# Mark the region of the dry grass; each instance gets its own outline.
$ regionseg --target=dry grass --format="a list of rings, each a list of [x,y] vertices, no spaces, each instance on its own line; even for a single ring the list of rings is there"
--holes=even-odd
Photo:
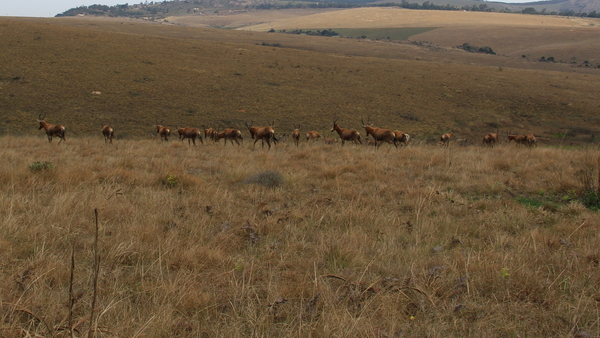
[[[579,201],[585,189],[597,188],[597,149],[520,148],[505,144],[494,148],[466,147],[435,148],[424,143],[451,129],[474,144],[481,134],[498,128],[540,134],[541,144],[595,144],[598,78],[592,75],[467,65],[474,58],[460,54],[457,63],[425,62],[450,60],[428,50],[390,44],[146,24],[109,20],[0,19],[0,105],[7,115],[0,123],[4,135],[0,139],[0,213],[2,221],[0,244],[1,336],[68,336],[69,296],[73,297],[72,321],[79,337],[88,329],[94,291],[98,292],[94,317],[100,327],[96,336],[207,337],[459,336],[596,335],[600,333],[596,303],[599,296],[598,216]],[[156,118],[172,125],[242,127],[244,121],[278,120],[278,132],[286,132],[295,123],[329,135],[331,117],[338,116],[343,127],[358,129],[358,122],[365,114],[382,126],[413,134],[416,146],[397,149],[301,143],[300,147],[280,145],[273,150],[253,149],[248,137],[242,148],[214,144],[195,147],[176,141],[165,144],[150,139]],[[48,112],[48,121],[67,125],[67,141],[59,146],[47,142],[34,121],[40,112]],[[94,209],[100,210],[98,288],[94,290]],[[104,145],[99,129],[106,122],[114,125],[117,137],[114,146]],[[297,49],[256,46],[281,40]],[[72,249],[75,253],[73,293],[69,293]],[[406,57],[389,56],[402,49]]]
[[[395,8],[360,8],[294,16],[272,18],[262,13],[248,13],[226,16],[221,19],[229,18],[239,26],[239,18],[252,17],[261,24],[251,24],[252,20],[247,19],[247,26],[238,29],[256,31],[305,29],[382,28],[390,29],[399,28],[433,27],[437,29],[411,36],[411,40],[426,41],[445,48],[455,47],[467,43],[477,46],[489,46],[498,54],[512,58],[515,63],[525,55],[531,60],[552,57],[557,61],[582,63],[587,60],[596,66],[600,61],[599,35],[600,20],[594,19],[551,16],[540,16],[500,13],[449,11],[410,10]],[[169,18],[175,22],[190,23],[209,21],[205,15],[189,17]]]
[[[101,260],[96,314],[101,331],[96,336],[208,337],[309,336],[315,337],[348,336],[382,337],[407,336],[564,336],[585,332],[595,337],[600,331],[597,311],[599,268],[598,214],[583,207],[575,198],[589,177],[597,177],[597,150],[531,149],[502,145],[493,149],[473,147],[443,149],[424,145],[393,149],[301,143],[299,148],[281,145],[272,151],[217,145],[190,147],[179,142],[119,141],[108,147],[98,138],[72,138],[59,146],[49,144],[42,138],[3,137],[0,153],[0,210],[3,236],[1,240],[2,336],[39,335],[65,337],[68,331],[55,331],[67,325],[71,248],[75,246],[74,319],[80,331],[87,330],[93,291],[94,208],[99,209]],[[246,184],[267,172],[283,179],[276,185]],[[55,167],[30,172],[30,164],[48,161]],[[517,202],[517,198],[540,201],[540,207]]]
[[[405,27],[446,27],[493,26],[502,28],[513,27],[564,27],[573,28],[590,27],[595,28],[596,20],[585,18],[572,18],[553,16],[543,17],[528,15],[501,13],[453,11],[412,10],[400,8],[381,8],[371,7],[340,10],[287,18],[277,18],[271,22],[240,28],[245,30],[266,31],[272,28],[276,29],[319,28],[382,28]],[[268,17],[264,17],[256,16],[266,21],[270,21]],[[202,17],[195,17],[199,21],[206,19]]]
[[[542,143],[579,144],[596,141],[598,77],[572,73],[548,72],[501,67],[508,57],[472,56],[500,62],[494,68],[462,64],[474,60],[465,53],[434,52],[415,46],[277,34],[217,30],[104,20],[54,19],[1,19],[0,26],[4,34],[0,47],[7,52],[0,55],[0,104],[8,116],[0,121],[0,132],[11,135],[37,135],[35,118],[46,112],[49,123],[61,123],[67,127],[67,137],[97,135],[104,124],[112,124],[116,137],[133,139],[150,138],[157,119],[171,126],[183,126],[245,129],[243,122],[252,120],[258,123],[275,120],[277,132],[290,132],[294,123],[300,123],[305,129],[329,133],[332,117],[339,117],[343,127],[358,129],[360,117],[370,116],[378,126],[405,131],[419,141],[436,140],[441,133],[454,129],[458,137],[474,140],[493,130],[536,134]],[[256,45],[259,41],[276,42],[278,38],[300,49],[315,48],[321,52]],[[387,59],[401,49],[410,60]],[[457,57],[457,63],[440,62],[447,59]],[[567,131],[569,136],[563,139],[556,136]],[[415,56],[423,56],[422,61],[414,61]],[[92,91],[100,91],[102,95],[92,95]],[[356,54],[370,57],[348,56]]]

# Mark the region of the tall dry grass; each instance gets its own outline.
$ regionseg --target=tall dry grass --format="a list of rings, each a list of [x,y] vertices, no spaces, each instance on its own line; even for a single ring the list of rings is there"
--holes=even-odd
[[[96,290],[96,337],[192,337],[255,337],[538,336],[599,335],[598,309],[600,272],[598,213],[588,210],[577,200],[587,178],[597,175],[597,150],[529,149],[503,145],[493,149],[474,147],[444,149],[426,146],[410,146],[402,149],[314,144],[297,147],[280,145],[268,152],[246,142],[242,148],[212,144],[193,148],[176,140],[165,145],[157,141],[118,141],[110,147],[99,138],[72,138],[58,147],[41,138],[3,137],[0,161],[0,230],[2,336],[68,336],[71,251],[76,248],[73,285],[75,336],[86,336],[93,295]],[[99,244],[100,263],[98,286],[94,291],[94,209],[99,209]],[[33,172],[28,167],[37,162],[48,162],[54,167]]]

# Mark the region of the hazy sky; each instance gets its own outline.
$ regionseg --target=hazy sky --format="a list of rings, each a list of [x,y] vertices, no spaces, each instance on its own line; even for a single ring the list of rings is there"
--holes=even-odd
[[[137,1],[124,0],[120,1],[114,0],[0,0],[0,16],[20,16],[43,17],[52,17],[67,10],[84,5],[87,6],[95,4],[99,4],[111,6],[127,3],[131,5],[141,2]],[[512,3],[517,2],[527,2],[527,0],[506,0],[502,2]],[[407,0],[411,2],[415,0]]]
[[[81,6],[87,6],[95,4],[99,4],[111,6],[128,3],[131,5],[133,4],[140,3],[140,0],[136,1],[126,0],[116,1],[118,0],[0,0],[0,16],[20,16],[43,17],[52,17],[69,9]]]

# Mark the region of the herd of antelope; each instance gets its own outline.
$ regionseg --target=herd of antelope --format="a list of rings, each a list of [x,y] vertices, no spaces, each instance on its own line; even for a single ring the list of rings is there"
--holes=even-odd
[[[408,145],[411,139],[410,135],[397,130],[393,131],[389,129],[375,128],[368,118],[367,123],[361,118],[361,125],[365,129],[367,145],[372,145],[378,148],[382,143],[387,143],[396,147],[400,145]],[[269,126],[255,127],[252,122],[245,124],[254,142],[253,148],[260,139],[262,148],[266,142],[270,150],[272,142],[275,146],[280,140],[276,137],[273,121]],[[238,146],[243,139],[241,130],[230,128],[219,132],[212,128],[204,128],[204,139],[216,142],[223,138],[226,146],[228,139],[233,146],[234,140]],[[333,119],[333,125],[330,132],[337,132],[342,146],[347,142],[358,144],[363,144],[359,131],[340,127],[337,123],[338,119]],[[50,143],[55,135],[60,138],[59,144],[64,141],[66,128],[59,124],[55,125],[47,123],[44,119],[45,115],[37,118],[39,125],[39,130],[44,129]],[[181,128],[175,127],[181,141],[188,139],[188,144],[196,146],[197,139],[204,145],[202,134],[199,129],[189,127]],[[511,135],[507,134],[508,142],[514,141],[518,145],[524,145],[530,147],[537,146],[537,139],[533,134],[523,135],[515,134]],[[156,137],[160,137],[161,141],[167,142],[171,134],[170,128],[156,122]],[[482,140],[482,145],[492,147],[500,142],[499,133],[487,133]],[[112,144],[114,137],[114,129],[109,125],[104,125],[101,130],[106,143]],[[450,141],[454,135],[454,131],[441,135],[438,145],[448,147]],[[301,135],[299,126],[294,125],[294,131],[290,134],[295,145],[299,146]],[[307,142],[316,141],[321,138],[321,134],[315,131],[310,131],[305,134]],[[338,139],[325,137],[323,141],[327,144],[337,143]],[[467,146],[467,138],[456,141],[459,146]],[[280,139],[285,137],[285,134],[281,134]]]

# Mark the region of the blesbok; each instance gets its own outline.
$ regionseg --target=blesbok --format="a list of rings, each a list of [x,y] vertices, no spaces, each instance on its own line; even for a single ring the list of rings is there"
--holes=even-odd
[[[193,142],[194,146],[196,146],[196,138],[198,138],[203,145],[203,141],[200,130],[196,128],[187,127],[185,128],[177,128],[177,131],[179,135],[180,140],[183,142],[183,140],[187,138],[188,140],[188,144],[191,145],[190,140]]]
[[[39,124],[39,128],[38,130],[44,129],[47,135],[49,143],[50,142],[52,142],[52,137],[55,136],[60,138],[61,139],[58,144],[59,144],[63,141],[66,141],[65,136],[65,127],[59,124],[56,125],[47,123],[44,119],[46,115],[42,116],[41,117],[41,113],[38,117],[37,121]]]
[[[255,139],[253,146],[254,147],[257,141],[261,139],[262,146],[264,149],[264,142],[266,142],[269,148],[271,148],[271,140],[275,144],[277,144],[278,140],[275,136],[274,125],[274,121],[271,126],[261,127],[252,127],[250,122],[250,124],[246,122],[246,125],[251,135],[252,139]]]
[[[294,123],[294,128],[295,128],[292,133],[291,136],[294,142],[294,143],[297,147],[299,146],[300,136],[300,130],[299,132],[300,125],[296,126]]]
[[[157,120],[157,124],[153,126],[157,128],[157,135],[159,135],[161,139],[161,141],[168,141],[168,137],[169,137],[171,132],[169,127],[164,126],[160,125]]]
[[[492,147],[499,142],[499,137],[498,133],[489,133],[485,135],[482,140],[482,144],[485,146],[490,146]]]
[[[395,143],[399,144],[401,143],[407,146],[411,139],[410,135],[396,130],[394,132],[396,139]]]
[[[113,144],[114,133],[114,129],[109,125],[104,125],[101,130],[102,133],[104,137],[105,143]]]
[[[437,145],[441,145],[445,147],[448,147],[450,140],[454,134],[453,132],[449,132],[451,133],[446,133],[442,135],[441,134],[440,141]]]
[[[359,131],[342,128],[337,124],[337,119],[333,119],[333,126],[331,130],[331,132],[336,131],[341,139],[342,145],[343,146],[346,141],[354,142],[354,143],[358,144],[362,144],[360,133],[358,132]]]
[[[522,144],[526,144],[527,140],[527,136],[518,134],[513,134],[515,135],[507,135],[508,141],[509,143],[514,140],[517,145]]]
[[[333,144],[334,143],[338,142],[338,140],[334,138],[324,138],[324,142],[329,145]]]
[[[537,146],[537,139],[533,134],[529,134],[524,137],[526,137],[525,144],[530,147]]]
[[[240,131],[236,129],[226,129],[222,132],[216,134],[215,141],[217,141],[222,138],[224,139],[224,146],[225,146],[227,142],[227,140],[231,140],[230,141],[233,146],[233,141],[235,141],[239,147],[240,144],[238,140],[244,140]]]
[[[372,127],[372,123],[368,120],[366,124],[364,123],[364,119],[361,119],[361,123],[365,131],[367,136],[371,135],[375,141],[375,145],[377,148],[384,142],[388,143],[395,146],[397,149],[398,145],[396,141],[396,136],[394,132],[388,129],[378,128]]]
[[[208,139],[215,141],[215,139],[217,132],[215,129],[211,128],[204,128],[204,137],[206,140],[210,140]]]
[[[320,133],[319,133],[315,131],[310,131],[306,133],[306,138],[307,142],[314,141],[318,140],[321,136]]]

